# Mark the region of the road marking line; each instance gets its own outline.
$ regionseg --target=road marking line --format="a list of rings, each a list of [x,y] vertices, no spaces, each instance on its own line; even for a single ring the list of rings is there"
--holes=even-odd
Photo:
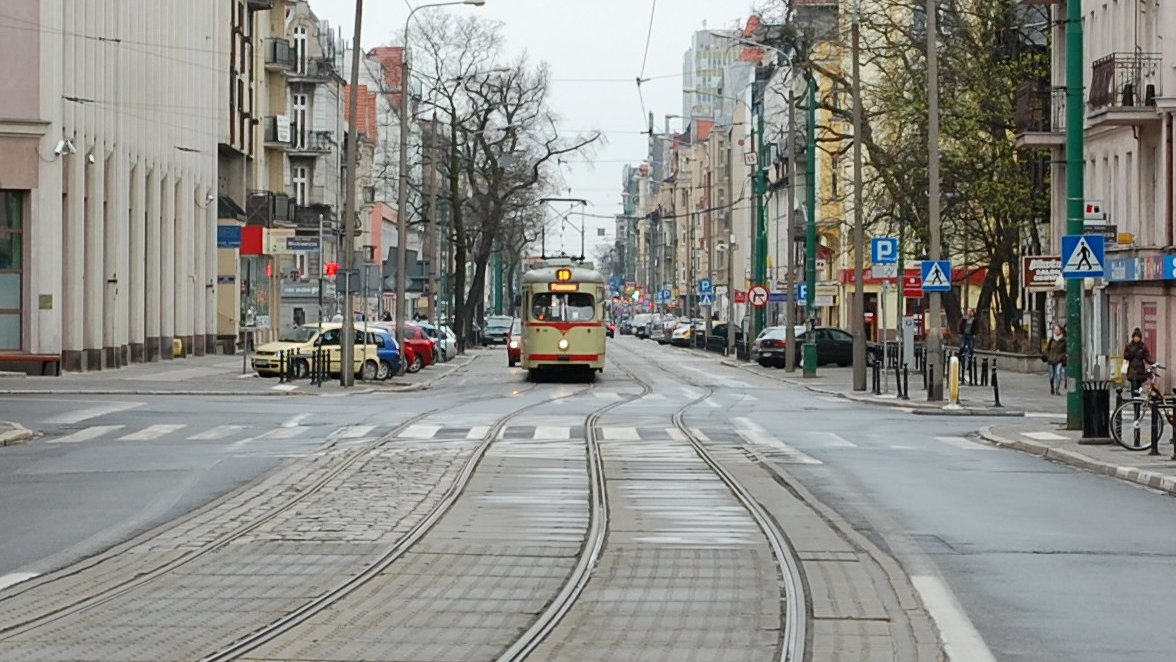
[[[184,424],[156,424],[143,429],[137,432],[129,434],[119,438],[119,440],[128,441],[139,441],[156,439],[188,426]]]
[[[309,428],[303,427],[279,427],[254,437],[253,440],[268,439],[290,439],[299,436],[302,432]]]
[[[86,408],[77,410],[47,419],[45,422],[51,424],[61,424],[65,425],[78,423],[88,419],[115,413],[143,406],[146,402],[111,402],[103,406]]]
[[[858,445],[835,433],[815,431],[801,433],[801,436],[808,436],[814,438],[815,442],[826,447],[831,447],[854,448]]]
[[[90,440],[105,435],[106,433],[115,431],[124,428],[124,425],[107,425],[105,426],[92,426],[75,432],[60,438],[48,440],[47,443],[76,443]]]
[[[995,658],[947,585],[935,576],[911,576],[912,583],[920,595],[924,604],[938,627],[948,659],[958,662],[997,662]]]
[[[610,441],[638,441],[641,439],[636,427],[602,427],[601,432],[604,439]]]
[[[214,440],[223,438],[242,430],[246,429],[247,426],[241,425],[221,425],[188,437],[188,440]]]
[[[765,450],[776,452],[785,456],[785,463],[820,465],[822,461],[798,450],[771,435],[767,430],[745,417],[734,418],[736,425],[736,431],[742,438],[753,446],[752,451],[758,456],[761,461],[767,462],[771,460],[762,456],[756,446],[761,447]]]
[[[414,424],[399,434],[398,438],[413,438],[430,439],[434,437],[437,432],[441,430],[441,426],[437,425],[418,424]]]
[[[302,421],[309,417],[310,413],[302,413],[304,414],[299,414],[286,421],[281,424],[281,427],[286,428],[291,428],[300,426]]]
[[[965,450],[976,450],[991,451],[998,450],[994,447],[976,442],[963,437],[949,436],[936,436],[935,440],[948,445]]]
[[[1041,441],[1061,441],[1066,439],[1066,437],[1050,432],[1024,432],[1024,436]]]
[[[474,440],[481,439],[488,434],[490,427],[482,425],[480,426],[473,426],[467,433],[465,438],[468,440]]]
[[[282,391],[293,391],[299,388],[299,385],[289,384],[279,384],[271,387],[271,390]]]
[[[6,588],[37,577],[41,573],[31,572],[20,572],[0,575],[0,591]]]
[[[723,406],[713,399],[709,398],[702,401],[704,405],[713,408],[720,408]]]
[[[533,436],[534,439],[554,440],[563,440],[570,439],[570,429],[565,426],[537,426]]]
[[[708,435],[705,434],[701,428],[694,427],[696,428],[691,428],[691,432],[699,441],[704,442],[710,442],[711,440]]]
[[[375,429],[375,425],[350,425],[338,429],[328,438],[347,439],[351,439],[363,437]]]
[[[686,441],[688,440],[686,436],[682,431],[677,428],[673,427],[667,427],[666,430],[667,433],[670,438],[676,441]]]

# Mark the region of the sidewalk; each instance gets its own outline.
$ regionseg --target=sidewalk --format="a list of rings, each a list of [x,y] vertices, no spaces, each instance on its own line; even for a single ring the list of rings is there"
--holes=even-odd
[[[873,404],[903,408],[913,414],[967,415],[1017,417],[998,424],[985,426],[977,432],[980,438],[992,444],[1017,450],[1090,472],[1123,480],[1176,496],[1176,461],[1170,441],[1166,440],[1161,444],[1159,456],[1152,456],[1143,451],[1129,451],[1110,441],[1082,440],[1081,430],[1065,430],[1066,395],[1050,395],[1045,375],[1008,372],[998,372],[1002,408],[994,408],[992,386],[960,386],[960,409],[948,409],[941,403],[927,403],[921,377],[912,376],[909,401],[898,400],[893,394],[895,389],[891,372],[891,394],[876,396],[869,392],[852,392],[852,368],[820,367],[815,377],[805,379],[798,370],[790,375],[785,371],[722,358],[722,363],[805,387],[810,391]]]
[[[445,363],[427,367],[417,373],[398,376],[384,382],[364,382],[357,380],[351,388],[340,387],[337,377],[317,386],[311,385],[307,379],[283,384],[276,378],[261,378],[251,370],[244,370],[244,357],[219,355],[167,360],[144,364],[135,364],[121,369],[79,373],[66,373],[59,377],[27,376],[9,373],[0,374],[0,394],[101,395],[270,396],[333,395],[379,392],[413,392],[427,389],[475,359],[477,353],[467,353]]]

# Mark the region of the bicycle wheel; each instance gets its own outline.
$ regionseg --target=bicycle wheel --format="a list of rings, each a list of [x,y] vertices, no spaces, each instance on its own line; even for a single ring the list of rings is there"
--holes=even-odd
[[[1142,400],[1128,400],[1118,407],[1113,413],[1110,420],[1111,435],[1118,444],[1127,450],[1136,451],[1149,450],[1152,446],[1152,434],[1156,435],[1157,441],[1162,437],[1165,425],[1164,417],[1156,405]]]

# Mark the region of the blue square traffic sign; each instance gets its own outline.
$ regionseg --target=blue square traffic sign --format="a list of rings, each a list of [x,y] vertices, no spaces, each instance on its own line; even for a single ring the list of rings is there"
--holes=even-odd
[[[713,292],[713,284],[712,280],[708,278],[704,278],[699,280],[698,285],[698,289],[699,293],[708,293]]]
[[[922,288],[924,292],[945,292],[951,290],[951,260],[923,260],[922,265]]]
[[[1066,235],[1062,237],[1062,275],[1067,278],[1103,277],[1105,260],[1105,237],[1101,235]]]
[[[899,243],[897,238],[891,237],[878,237],[871,240],[871,262],[875,264],[890,264],[897,263],[899,252]]]

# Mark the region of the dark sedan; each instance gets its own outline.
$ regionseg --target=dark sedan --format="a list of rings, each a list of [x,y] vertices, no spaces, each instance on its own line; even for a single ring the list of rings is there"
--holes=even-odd
[[[853,336],[844,330],[833,327],[817,327],[813,330],[817,352],[817,365],[835,364],[842,367],[851,365],[853,361]],[[766,327],[756,339],[753,349],[753,358],[763,366],[785,367],[787,346],[785,326]],[[794,349],[798,366],[803,355],[803,346],[807,340],[807,329],[798,325],[795,329],[796,348]],[[883,352],[881,345],[871,342],[867,342],[867,366],[882,360]]]
[[[482,337],[482,344],[485,345],[507,344],[510,336],[510,331],[513,321],[513,317],[503,316],[492,316],[487,318]]]

